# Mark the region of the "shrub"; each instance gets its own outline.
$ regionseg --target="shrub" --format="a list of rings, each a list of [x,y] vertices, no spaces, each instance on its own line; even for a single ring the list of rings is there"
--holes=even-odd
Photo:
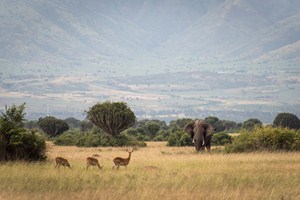
[[[65,146],[73,145],[81,147],[87,147],[108,146],[146,146],[145,142],[140,142],[138,141],[133,137],[123,134],[121,134],[116,137],[115,138],[109,135],[102,132],[92,132],[82,133],[78,131],[68,131],[54,139],[54,144],[59,145],[67,145]]]
[[[33,131],[23,130],[11,136],[10,140],[10,144],[7,149],[7,156],[8,160],[17,160],[34,161],[38,161],[45,160],[46,158],[45,151],[46,147],[45,140],[40,134]]]
[[[24,128],[25,104],[18,106],[14,105],[9,108],[5,107],[5,112],[0,117],[0,161],[11,161],[16,160],[33,161],[44,160],[46,159],[45,150],[46,147],[45,140],[38,132],[34,131],[30,131]]]
[[[192,139],[189,134],[183,131],[177,130],[179,131],[172,132],[168,138],[168,144],[166,145],[171,146],[191,146],[193,145],[192,140]]]
[[[212,144],[218,146],[227,144],[231,143],[232,138],[231,137],[231,136],[226,133],[222,132],[221,133],[217,133],[212,136]]]
[[[255,118],[251,118],[249,119],[244,122],[243,121],[242,128],[248,130],[252,130],[256,128],[257,127],[262,127],[262,122],[259,120]]]
[[[264,128],[256,128],[252,131],[248,131],[246,130],[242,131],[240,135],[234,138],[232,143],[225,146],[225,151],[229,153],[234,152],[242,152],[265,151],[275,151],[279,150],[288,151],[300,151],[300,133],[294,130],[283,128],[278,128],[266,127]]]

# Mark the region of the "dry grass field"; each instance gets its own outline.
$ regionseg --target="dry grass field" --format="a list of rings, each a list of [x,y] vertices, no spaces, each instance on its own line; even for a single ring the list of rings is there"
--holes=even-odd
[[[150,142],[147,147],[138,149],[133,152],[131,160],[127,168],[122,167],[118,170],[112,170],[113,163],[112,159],[118,156],[127,157],[126,148],[100,147],[94,148],[61,147],[48,144],[48,151],[49,161],[45,163],[10,163],[0,164],[0,199],[18,200],[29,199],[33,200],[40,199],[78,199],[82,200],[87,199],[167,199],[239,199],[300,199],[300,152],[294,153],[268,153],[236,154],[210,153],[195,153],[193,147],[166,147],[164,142]],[[86,171],[85,158],[94,154],[98,154],[97,160],[104,166],[101,170],[91,167]],[[57,155],[67,158],[73,169],[65,168],[55,169],[54,159]]]

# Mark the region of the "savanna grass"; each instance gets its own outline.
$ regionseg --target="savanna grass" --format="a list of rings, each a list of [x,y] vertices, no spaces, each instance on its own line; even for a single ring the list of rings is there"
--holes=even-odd
[[[113,163],[112,158],[119,156],[127,158],[128,154],[124,148],[86,148],[50,146],[49,161],[43,164],[39,163],[6,163],[0,165],[0,199],[300,199],[300,153],[262,153],[240,154],[205,153],[195,153],[192,147],[164,147],[165,143],[149,143],[147,147],[138,149],[132,153],[132,158],[126,170],[123,166],[118,170],[112,170]],[[95,153],[99,154],[98,161],[105,167],[101,170],[94,168],[86,169],[85,158]],[[67,158],[72,166],[72,169],[66,168],[55,169],[53,158],[58,155]]]

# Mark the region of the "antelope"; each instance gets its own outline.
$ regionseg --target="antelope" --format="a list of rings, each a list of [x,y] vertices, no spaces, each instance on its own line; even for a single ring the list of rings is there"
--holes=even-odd
[[[102,169],[103,166],[100,166],[100,165],[97,159],[92,157],[87,157],[86,160],[87,164],[87,168],[85,169],[88,169],[90,165],[91,166],[96,166],[100,169]]]
[[[133,148],[132,151],[131,151],[126,150],[129,154],[128,158],[124,158],[118,157],[114,158],[113,161],[115,165],[115,166],[112,167],[114,168],[116,166],[118,170],[120,166],[125,166],[127,170],[127,165],[129,164],[131,156],[131,153],[133,152]]]
[[[59,168],[62,164],[62,166],[71,168],[71,167],[67,159],[60,157],[56,157],[55,160],[56,163],[55,168],[58,167]]]

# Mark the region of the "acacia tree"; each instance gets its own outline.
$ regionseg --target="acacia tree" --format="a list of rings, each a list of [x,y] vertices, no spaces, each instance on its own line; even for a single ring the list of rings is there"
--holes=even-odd
[[[114,137],[120,134],[120,133],[128,128],[133,126],[136,120],[136,119],[135,115],[127,105],[126,103],[122,102],[112,102],[108,101],[103,103],[98,103],[92,107],[87,112],[87,116],[86,118],[88,119],[97,126],[99,127],[105,132]]]
[[[69,128],[68,124],[64,121],[51,116],[48,116],[44,118],[40,118],[38,121],[39,126],[44,132],[50,136],[56,136],[62,134],[63,132],[68,130]]]

